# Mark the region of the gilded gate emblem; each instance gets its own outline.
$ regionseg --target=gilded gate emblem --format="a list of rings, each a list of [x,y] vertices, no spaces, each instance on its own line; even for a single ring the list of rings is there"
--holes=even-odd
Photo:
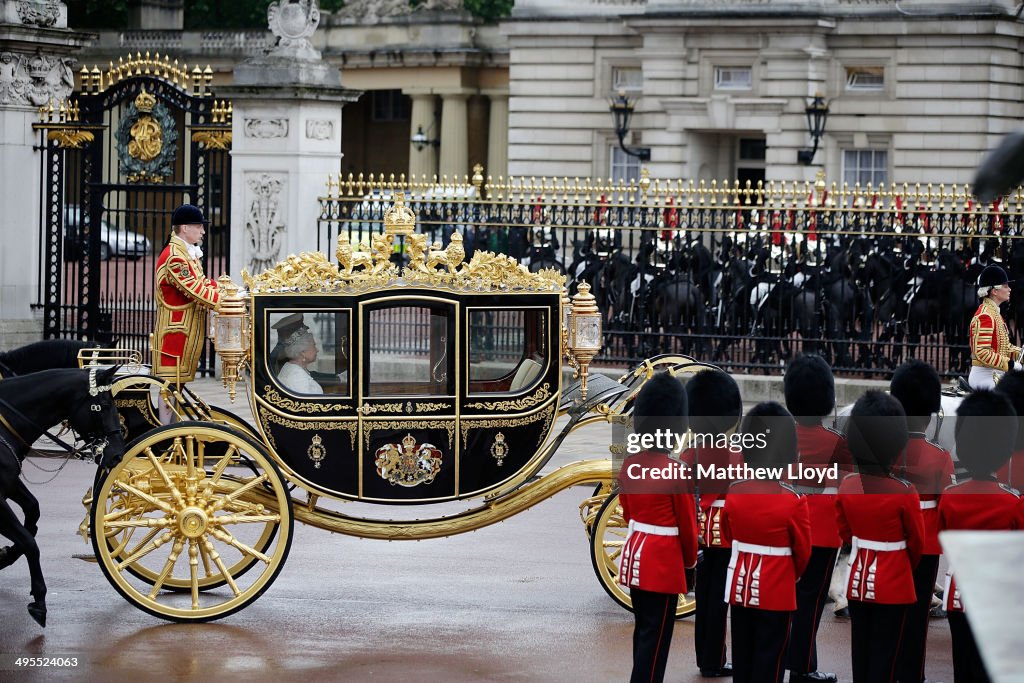
[[[440,470],[442,459],[441,451],[434,446],[428,443],[418,445],[415,438],[408,433],[399,444],[386,444],[376,450],[374,463],[379,476],[394,485],[409,487],[432,482]]]
[[[172,175],[174,161],[177,151],[177,133],[173,118],[165,106],[143,87],[119,123],[116,136],[116,143],[121,173],[126,174],[128,182],[147,182],[158,183]]]

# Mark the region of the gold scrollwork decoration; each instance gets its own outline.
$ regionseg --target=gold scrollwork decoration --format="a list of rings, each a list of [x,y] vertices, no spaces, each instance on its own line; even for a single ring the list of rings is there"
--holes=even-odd
[[[318,396],[310,400],[296,400],[283,396],[275,390],[268,384],[264,384],[263,389],[263,398],[269,403],[281,409],[295,413],[330,413],[334,411],[344,411],[351,410],[352,406],[342,403],[324,403],[322,398]]]
[[[414,405],[417,413],[428,412],[433,412],[451,409],[452,407],[450,403],[420,402]]]
[[[261,421],[267,424],[276,424],[289,429],[308,430],[320,430],[329,431],[344,430],[349,433],[351,446],[354,451],[356,442],[356,434],[358,430],[358,424],[355,420],[339,421],[303,421],[286,418],[260,406],[259,415]],[[265,430],[268,442],[275,452],[278,448],[272,430]]]
[[[464,418],[460,420],[460,426],[463,448],[468,447],[468,433],[470,429],[505,428],[524,426],[543,420],[545,424],[545,432],[550,421],[553,417],[555,409],[554,402],[551,406],[530,415],[514,418],[500,418],[478,419]]]
[[[405,419],[394,421],[381,421],[367,422],[363,423],[364,446],[364,452],[368,452],[370,447],[370,439],[373,432],[381,430],[404,430],[443,429],[447,432],[449,449],[453,447],[453,443],[455,428],[455,420],[414,420]]]
[[[313,462],[316,469],[320,468],[323,460],[325,459],[327,453],[322,444],[322,439],[318,434],[314,434],[311,440],[311,443],[307,450],[307,455]]]
[[[86,143],[90,143],[94,141],[95,137],[93,132],[66,128],[52,130],[47,133],[47,140],[56,141],[59,148],[82,148]]]
[[[551,396],[551,388],[550,383],[544,383],[534,394],[520,399],[500,401],[476,402],[467,404],[467,407],[485,410],[494,410],[506,412],[525,409],[541,403],[546,400]]]
[[[227,130],[222,131],[218,130],[212,130],[208,131],[197,131],[192,134],[192,141],[202,145],[206,149],[230,150],[232,142],[232,132]]]
[[[403,408],[403,404],[399,402],[388,402],[390,403],[370,404],[364,404],[361,408],[361,413],[364,415],[372,415],[380,412],[393,413],[397,413],[401,412]]]

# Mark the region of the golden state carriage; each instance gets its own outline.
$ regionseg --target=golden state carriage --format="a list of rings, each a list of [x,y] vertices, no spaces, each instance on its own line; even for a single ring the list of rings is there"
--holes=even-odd
[[[92,491],[88,531],[104,574],[125,598],[151,614],[175,621],[205,621],[229,615],[254,601],[279,574],[290,549],[294,519],[343,535],[394,540],[434,538],[470,531],[503,520],[573,485],[591,485],[594,491],[579,505],[586,532],[590,535],[593,565],[603,587],[622,605],[630,607],[629,594],[616,583],[618,554],[625,536],[610,457],[570,463],[543,475],[539,474],[569,434],[589,424],[627,421],[634,394],[659,366],[680,374],[699,370],[703,365],[679,356],[652,358],[616,381],[588,370],[602,343],[601,316],[585,284],[570,301],[563,276],[554,270],[532,273],[509,257],[479,251],[467,263],[457,238],[444,251],[414,232],[415,218],[399,194],[370,250],[339,238],[336,263],[320,252],[291,257],[255,277],[243,273],[244,289],[221,277],[222,307],[215,321],[217,350],[231,397],[241,380],[252,406],[255,426],[150,377],[124,377],[114,395],[132,440],[121,462]],[[182,422],[159,427],[148,395],[156,385],[176,407]],[[381,512],[412,503],[441,510],[427,519],[393,519]],[[577,380],[563,386],[563,363],[574,369]],[[692,600],[682,599],[678,614],[692,612]],[[402,267],[392,262],[396,251],[407,259]]]

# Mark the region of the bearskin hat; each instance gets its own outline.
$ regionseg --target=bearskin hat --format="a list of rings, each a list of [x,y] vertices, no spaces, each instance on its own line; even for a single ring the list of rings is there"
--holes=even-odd
[[[1010,371],[1003,375],[996,387],[995,391],[1008,397],[1018,416],[1018,431],[1014,450],[1024,449],[1024,371]]]
[[[788,364],[784,378],[784,394],[787,408],[800,423],[818,423],[822,417],[832,412],[835,404],[835,386],[831,368],[821,357],[815,354],[800,354]]]
[[[704,433],[718,434],[726,432],[737,424],[742,413],[742,400],[738,385],[732,377],[723,371],[709,369],[698,372],[687,382],[686,387],[691,427],[696,431]]]
[[[958,409],[955,428],[955,441],[959,462],[974,475],[990,475],[1008,461],[1012,454],[1017,434],[1017,415],[1009,399],[1005,394],[987,390],[977,390],[964,398]]]
[[[771,401],[759,403],[749,410],[743,421],[741,431],[745,435],[753,435],[752,446],[744,448],[744,458],[750,466],[779,466],[791,464],[797,460],[797,438],[793,416],[779,403]],[[765,444],[760,448],[759,443]]]
[[[941,406],[941,381],[937,372],[932,366],[918,359],[914,359],[903,364],[895,371],[890,384],[890,392],[902,405],[908,416],[928,416],[939,411]]]
[[[658,429],[667,429],[674,433],[685,433],[687,429],[687,393],[681,381],[666,372],[659,372],[645,382],[634,400],[633,409],[634,433],[655,433]]]
[[[862,474],[884,475],[889,472],[893,463],[906,447],[909,437],[905,412],[901,404],[890,395],[880,391],[868,391],[854,404],[847,425],[847,436],[848,446],[858,470]]]

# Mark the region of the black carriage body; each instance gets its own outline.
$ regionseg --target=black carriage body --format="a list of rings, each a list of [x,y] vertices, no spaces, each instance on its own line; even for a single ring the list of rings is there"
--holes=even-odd
[[[404,287],[357,294],[257,294],[252,296],[252,404],[257,424],[287,478],[314,493],[336,498],[384,503],[423,503],[475,497],[531,475],[556,416],[561,388],[560,293],[472,293]],[[294,368],[285,371],[285,361],[305,361],[309,352],[317,358],[306,366],[309,378]],[[308,331],[317,347],[315,352],[298,349]],[[297,373],[305,387],[289,383]]]

